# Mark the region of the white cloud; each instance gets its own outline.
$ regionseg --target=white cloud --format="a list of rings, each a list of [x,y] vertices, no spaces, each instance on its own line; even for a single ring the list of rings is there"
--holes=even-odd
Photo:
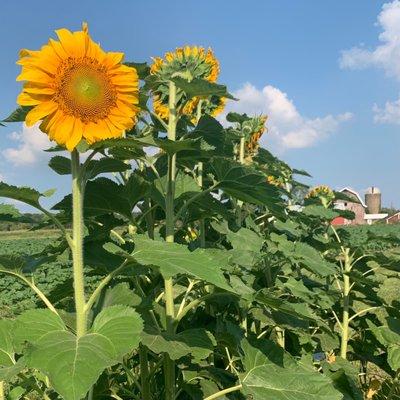
[[[28,128],[24,123],[20,132],[13,132],[8,136],[16,142],[16,146],[7,148],[1,152],[6,160],[16,166],[26,166],[35,164],[40,160],[46,158],[44,152],[42,151],[55,145],[47,138],[47,135],[40,131],[38,124]]]
[[[400,98],[394,102],[387,101],[382,109],[375,104],[373,107],[374,117],[374,122],[379,123],[400,124]]]
[[[354,47],[348,50],[343,51],[339,62],[342,68],[357,69],[361,69],[372,66],[376,67],[383,68],[387,74],[400,80],[400,1],[396,0],[382,5],[382,10],[378,16],[377,25],[381,27],[382,31],[379,36],[380,44],[375,47],[375,49],[369,50],[362,47]]]
[[[268,134],[262,136],[261,142],[264,144],[273,140],[276,145],[282,149],[295,148],[303,148],[312,146],[322,139],[326,138],[337,130],[341,122],[347,121],[352,118],[352,113],[346,113],[336,116],[329,115],[322,117],[312,118],[308,118],[301,115],[292,101],[288,98],[287,94],[272,86],[268,85],[260,90],[248,82],[240,89],[233,94],[240,100],[236,102],[229,102],[227,108],[227,112],[232,111],[250,114],[268,114],[268,119],[267,123],[268,129]]]

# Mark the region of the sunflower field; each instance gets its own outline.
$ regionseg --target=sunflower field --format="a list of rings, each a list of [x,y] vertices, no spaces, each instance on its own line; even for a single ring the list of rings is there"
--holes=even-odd
[[[0,319],[0,400],[34,399],[203,400],[221,399],[250,400],[327,400],[400,399],[400,333],[399,290],[400,252],[398,231],[368,230],[358,234],[349,229],[335,228],[330,222],[339,215],[352,218],[351,214],[334,208],[335,199],[343,195],[323,186],[311,189],[305,197],[298,194],[308,189],[301,181],[309,174],[291,167],[258,144],[268,125],[267,116],[223,113],[227,101],[237,101],[218,80],[220,65],[211,49],[184,46],[146,63],[125,62],[123,53],[104,51],[90,36],[86,23],[79,32],[62,29],[38,51],[20,50],[22,91],[17,100],[19,107],[3,123],[24,122],[29,126],[40,122],[40,130],[54,142],[49,167],[58,174],[71,176],[71,193],[48,209],[41,204],[54,193],[0,183],[0,197],[17,200],[35,208],[47,217],[33,229],[56,227],[60,235],[37,246],[27,243],[15,250],[1,246],[0,261],[3,290],[20,306]],[[0,211],[0,220],[19,218],[6,207]],[[26,296],[14,296],[22,289]]]

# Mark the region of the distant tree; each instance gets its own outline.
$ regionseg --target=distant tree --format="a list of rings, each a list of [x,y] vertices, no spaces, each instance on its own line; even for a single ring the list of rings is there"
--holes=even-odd
[[[400,210],[393,207],[382,207],[381,211],[382,213],[386,213],[390,216],[391,216],[399,212]]]

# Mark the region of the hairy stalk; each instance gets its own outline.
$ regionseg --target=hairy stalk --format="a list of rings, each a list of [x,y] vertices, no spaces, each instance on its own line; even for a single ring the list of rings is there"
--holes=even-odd
[[[206,247],[205,226],[205,219],[203,218],[199,221],[200,239],[200,245],[201,249]],[[200,161],[198,164],[198,169],[197,167],[198,175],[198,184],[201,189],[203,188],[203,166],[204,168],[203,162]],[[198,123],[200,119],[202,114],[201,110],[202,108],[203,101],[204,100],[200,99],[197,106],[196,119],[196,123]]]
[[[245,139],[243,135],[240,139],[239,150],[239,163],[244,164],[245,146]],[[242,210],[243,202],[240,200],[238,200],[237,203],[236,218],[236,222],[239,227],[242,225]]]
[[[174,227],[175,223],[174,218],[175,177],[176,175],[176,154],[168,155],[168,175],[166,199],[166,242],[170,243],[174,243]],[[166,314],[166,324],[167,332],[171,334],[174,332],[174,325],[175,315],[173,282],[172,278],[164,279]],[[174,361],[170,359],[167,353],[164,353],[165,396],[166,400],[175,400],[175,365]],[[168,132],[168,140],[176,141],[176,127],[177,121],[176,98],[176,87],[174,82],[169,81],[169,109]]]
[[[83,187],[79,154],[75,149],[71,154],[72,186],[73,217],[72,226],[72,248],[73,268],[74,294],[76,314],[76,333],[78,338],[86,334],[87,326],[87,319],[85,309],[85,301],[83,252]]]
[[[347,351],[349,335],[349,321],[350,323],[349,314],[350,292],[350,278],[348,274],[351,270],[351,262],[349,253],[349,249],[345,249],[344,255],[345,259],[344,261],[343,280],[343,309],[342,320],[341,325],[342,325],[340,354],[343,359],[347,359]]]

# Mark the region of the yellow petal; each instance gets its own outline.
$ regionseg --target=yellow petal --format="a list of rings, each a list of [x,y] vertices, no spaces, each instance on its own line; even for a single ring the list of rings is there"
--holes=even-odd
[[[83,130],[83,126],[82,122],[78,119],[72,117],[70,117],[74,119],[72,130],[70,131],[70,135],[68,139],[66,140],[65,144],[68,151],[72,151],[82,139]]]
[[[28,127],[33,125],[40,120],[52,113],[56,111],[58,107],[58,104],[53,101],[47,101],[49,102],[45,102],[38,105],[30,111],[27,113],[25,121]]]

